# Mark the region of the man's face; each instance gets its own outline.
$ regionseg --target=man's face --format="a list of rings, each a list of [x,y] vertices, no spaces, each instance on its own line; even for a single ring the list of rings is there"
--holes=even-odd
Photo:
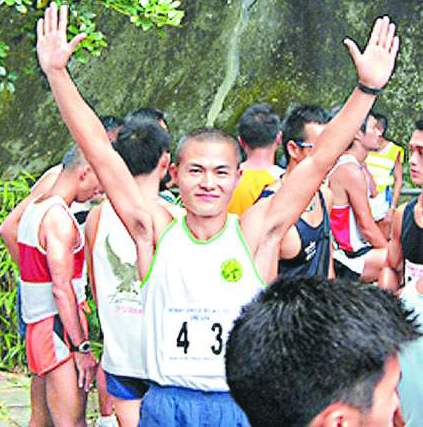
[[[80,202],[84,202],[102,194],[103,190],[101,185],[91,166],[87,165],[82,165],[84,166],[80,166],[79,181],[79,187],[76,199],[76,201]]]
[[[423,183],[423,131],[417,130],[413,132],[409,145],[410,155],[410,173],[413,183],[422,187]]]
[[[172,173],[179,187],[181,198],[188,212],[201,217],[215,217],[221,214],[226,214],[227,207],[239,178],[239,174],[235,149],[230,143],[211,141],[198,142],[193,139],[187,142],[183,148],[181,153],[179,165],[173,168]]]
[[[400,367],[397,354],[388,359],[385,365],[385,371],[383,376],[376,387],[373,396],[373,403],[369,413],[363,416],[359,426],[366,427],[392,427],[394,426],[393,422],[395,414],[399,409],[399,400],[397,392],[397,388],[400,378]]]
[[[379,147],[379,137],[380,133],[377,128],[377,120],[373,116],[369,116],[367,123],[366,129],[366,133],[362,135],[361,142],[365,148],[369,151],[377,151]]]

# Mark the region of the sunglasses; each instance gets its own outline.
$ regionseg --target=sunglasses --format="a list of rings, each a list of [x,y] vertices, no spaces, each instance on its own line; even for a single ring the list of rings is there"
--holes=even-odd
[[[300,140],[296,140],[294,141],[297,146],[301,148],[313,148],[314,144],[310,143],[305,143],[304,141]]]

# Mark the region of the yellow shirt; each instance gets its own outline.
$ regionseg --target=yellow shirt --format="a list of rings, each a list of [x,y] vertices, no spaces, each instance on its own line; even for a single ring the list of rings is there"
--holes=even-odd
[[[283,173],[283,169],[276,165],[275,165],[270,168],[263,170],[257,170],[247,169],[243,170],[239,183],[234,192],[228,208],[228,212],[240,215],[251,206],[253,205],[265,187],[273,183]]]

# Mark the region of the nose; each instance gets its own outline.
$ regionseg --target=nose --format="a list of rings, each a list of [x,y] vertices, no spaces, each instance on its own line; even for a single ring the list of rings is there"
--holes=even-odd
[[[203,175],[201,182],[201,187],[207,190],[211,190],[215,187],[215,183],[214,174],[211,172],[205,172]]]
[[[412,151],[410,157],[410,164],[412,165],[414,164],[415,166],[416,162],[416,158],[417,154],[416,151]]]

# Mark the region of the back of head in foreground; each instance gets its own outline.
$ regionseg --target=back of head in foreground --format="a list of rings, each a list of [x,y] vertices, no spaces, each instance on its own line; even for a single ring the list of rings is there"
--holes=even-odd
[[[399,368],[394,377],[385,380],[387,367],[392,359],[398,367],[397,359],[392,358],[403,343],[417,339],[419,335],[412,312],[406,310],[396,297],[376,287],[338,280],[332,281],[314,278],[297,278],[290,280],[279,279],[247,306],[235,323],[227,344],[226,359],[226,374],[231,393],[237,402],[246,413],[252,425],[261,427],[280,426],[288,427],[321,426],[356,426],[388,427],[398,406],[395,388],[399,378]],[[380,409],[381,392],[379,384],[390,389],[381,391],[386,400]],[[375,422],[376,411],[381,416],[381,421]]]

